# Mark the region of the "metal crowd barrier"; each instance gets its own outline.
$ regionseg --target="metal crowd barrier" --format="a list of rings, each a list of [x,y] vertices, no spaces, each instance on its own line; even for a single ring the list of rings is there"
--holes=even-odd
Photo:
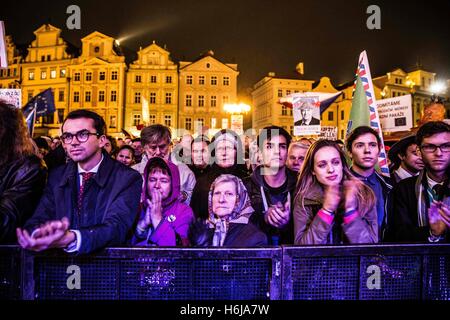
[[[56,251],[34,254],[14,246],[0,246],[0,299],[49,300],[53,299],[88,300],[267,300],[395,300],[403,299],[450,300],[450,245],[376,245],[368,246],[277,247],[257,249],[224,249],[136,248],[109,248],[97,254],[86,256],[72,256]]]

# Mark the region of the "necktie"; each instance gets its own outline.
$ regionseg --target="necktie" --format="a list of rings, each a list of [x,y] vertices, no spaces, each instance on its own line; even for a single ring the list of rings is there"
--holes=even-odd
[[[87,182],[96,174],[92,172],[83,172],[85,173],[81,173],[82,177],[82,182],[80,186],[78,197],[78,213],[82,212],[81,211],[84,194],[84,191],[87,185]]]

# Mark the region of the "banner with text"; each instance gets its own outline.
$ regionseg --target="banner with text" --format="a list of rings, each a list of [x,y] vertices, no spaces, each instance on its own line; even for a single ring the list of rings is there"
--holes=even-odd
[[[383,132],[388,132],[405,131],[411,129],[413,125],[412,114],[411,95],[406,95],[402,96],[381,100],[377,100],[376,103],[378,111],[380,121]]]
[[[21,93],[21,89],[0,89],[0,100],[6,103],[13,105],[17,108],[22,108]]]

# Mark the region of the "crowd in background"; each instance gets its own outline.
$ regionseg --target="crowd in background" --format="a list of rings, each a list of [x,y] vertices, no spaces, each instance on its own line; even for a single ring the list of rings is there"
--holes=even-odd
[[[61,128],[61,136],[30,139],[21,111],[5,104],[0,103],[0,235],[0,244],[19,243],[23,248],[35,251],[58,247],[70,253],[89,253],[109,246],[256,247],[280,245],[372,244],[377,243],[435,243],[450,242],[450,125],[441,121],[433,121],[423,124],[414,135],[410,135],[395,143],[389,151],[391,178],[378,173],[377,166],[382,144],[379,134],[370,127],[358,127],[349,134],[345,141],[300,138],[296,140],[283,128],[275,126],[266,127],[255,137],[242,137],[230,130],[222,129],[213,136],[186,134],[174,142],[169,128],[159,124],[144,127],[139,138],[114,138],[107,135],[105,121],[97,113],[79,109],[68,114]]]

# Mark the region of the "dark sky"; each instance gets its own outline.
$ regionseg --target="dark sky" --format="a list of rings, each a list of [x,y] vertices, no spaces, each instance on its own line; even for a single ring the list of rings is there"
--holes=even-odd
[[[63,37],[75,45],[80,46],[80,38],[96,30],[117,38],[128,36],[121,44],[132,51],[147,46],[155,39],[160,46],[165,44],[175,60],[181,59],[192,60],[211,48],[221,61],[239,63],[239,91],[243,93],[271,70],[280,75],[292,75],[297,63],[301,61],[305,63],[305,79],[317,80],[322,76],[330,76],[335,85],[352,80],[358,56],[363,49],[367,50],[373,76],[381,75],[399,66],[407,70],[414,66],[419,59],[425,69],[436,72],[439,78],[450,78],[450,0],[404,1],[379,1],[345,0],[339,1],[231,0],[225,1],[205,0],[149,0],[103,1],[51,0],[29,1],[11,0],[2,4],[0,19],[5,20],[7,34],[12,34],[16,43],[27,44],[33,39],[33,30],[48,21],[63,30]],[[65,27],[67,18],[66,9],[72,3],[81,7],[81,30],[70,31]],[[368,15],[365,10],[371,3],[381,7],[381,30],[369,30],[366,26]]]

